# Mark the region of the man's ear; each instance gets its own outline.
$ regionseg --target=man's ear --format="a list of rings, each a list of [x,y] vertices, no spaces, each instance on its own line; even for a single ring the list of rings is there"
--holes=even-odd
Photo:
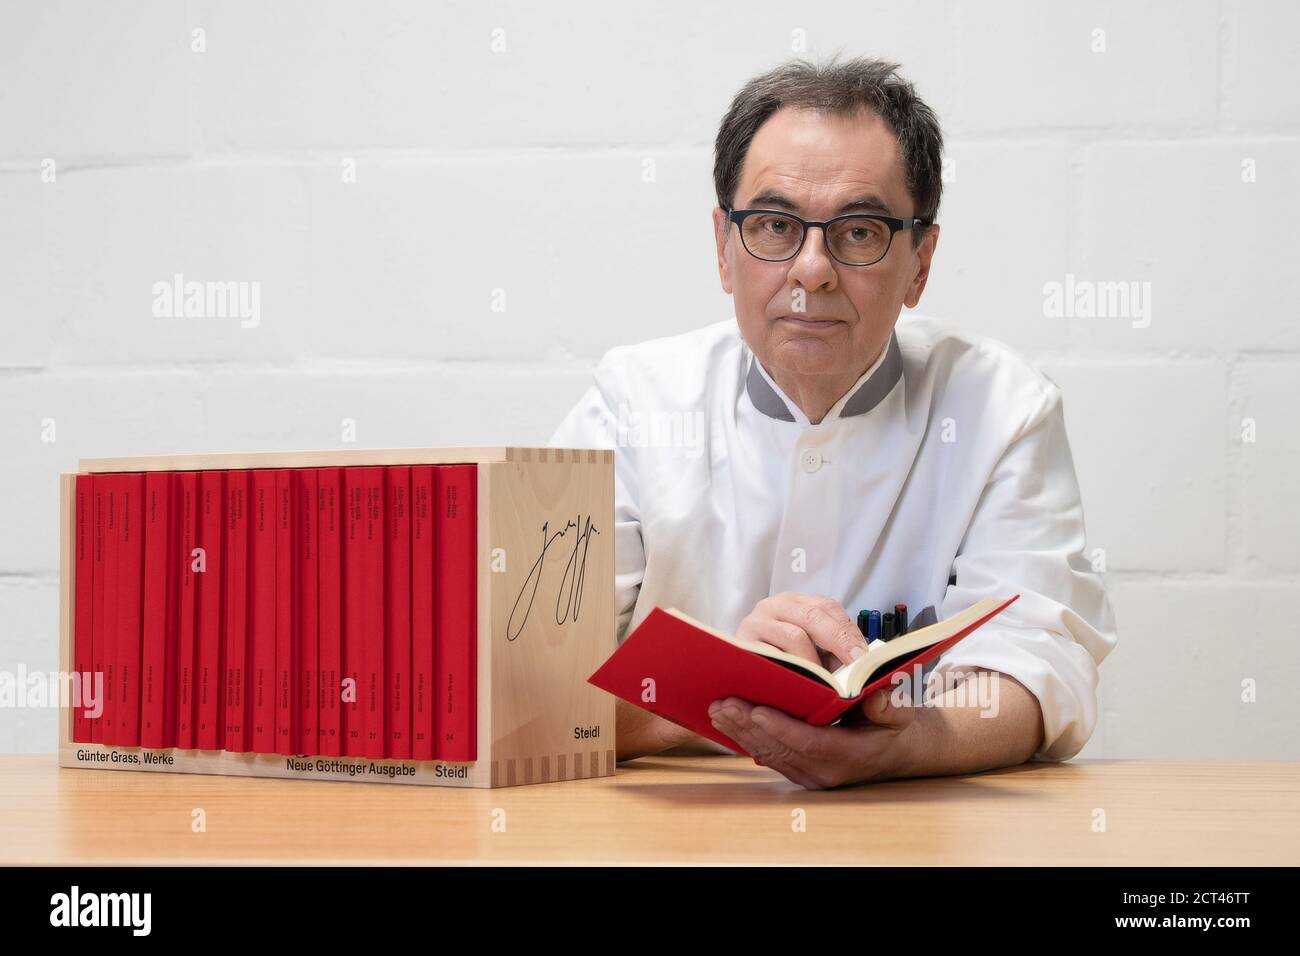
[[[721,284],[725,293],[732,294],[732,278],[730,274],[727,248],[730,226],[726,210],[721,207],[715,207],[712,216],[717,254],[717,262]]]
[[[919,302],[927,283],[932,260],[938,240],[940,228],[936,223],[925,227],[925,235],[916,250],[918,265],[917,271],[909,284],[903,303],[909,308],[915,308]]]

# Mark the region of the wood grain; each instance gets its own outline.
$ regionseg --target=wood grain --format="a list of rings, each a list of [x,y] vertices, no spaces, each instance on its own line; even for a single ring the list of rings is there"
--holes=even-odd
[[[122,773],[59,768],[53,755],[0,755],[0,864],[371,863],[425,864],[582,863],[639,864],[1126,865],[1295,865],[1300,863],[1300,764],[1105,761],[1035,764],[977,775],[892,782],[834,791],[804,791],[769,769],[735,756],[644,758],[620,765],[618,775],[572,781],[561,786],[471,790],[251,778]],[[205,813],[206,833],[190,831],[194,808]],[[806,832],[792,832],[792,812],[806,813]],[[1093,832],[1094,810],[1105,810],[1106,832]],[[505,819],[505,832],[493,832],[493,820]]]

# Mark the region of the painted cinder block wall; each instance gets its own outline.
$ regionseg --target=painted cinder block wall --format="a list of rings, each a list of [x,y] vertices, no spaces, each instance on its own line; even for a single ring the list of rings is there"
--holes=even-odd
[[[694,328],[732,315],[716,276],[710,231],[712,136],[730,98],[745,79],[791,55],[870,54],[898,60],[945,123],[948,163],[938,258],[921,309],[1011,344],[1062,385],[1093,554],[1104,560],[1121,639],[1102,671],[1100,726],[1081,756],[1299,758],[1300,510],[1295,502],[1300,458],[1300,271],[1294,264],[1300,158],[1300,98],[1295,94],[1300,8],[1284,3],[1206,0],[1066,5],[959,2],[663,5],[343,2],[11,3],[0,16],[0,598],[0,671],[53,671],[57,628],[56,477],[86,455],[345,447],[342,421],[354,422],[356,446],[546,441],[607,347]],[[258,284],[258,319],[158,317],[155,285],[175,278]],[[1051,284],[1121,283],[1143,295],[1140,313],[1093,317],[1049,306]],[[55,712],[0,706],[0,751],[51,750]]]

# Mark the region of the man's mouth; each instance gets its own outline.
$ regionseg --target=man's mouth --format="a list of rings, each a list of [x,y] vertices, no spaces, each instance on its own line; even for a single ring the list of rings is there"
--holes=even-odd
[[[828,329],[841,324],[840,320],[815,315],[793,313],[777,316],[777,320],[793,326],[809,330]]]

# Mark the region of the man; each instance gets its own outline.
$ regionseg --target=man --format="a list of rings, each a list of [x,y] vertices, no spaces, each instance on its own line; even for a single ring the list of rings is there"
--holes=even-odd
[[[860,59],[818,66],[795,60],[751,81],[737,94],[716,136],[714,225],[721,285],[734,299],[735,318],[688,333],[609,351],[595,370],[595,382],[550,439],[555,446],[616,448],[615,556],[619,641],[656,606],[673,606],[719,629],[835,666],[852,661],[866,646],[850,612],[905,603],[919,625],[953,615],[984,597],[1021,595],[1008,609],[943,655],[928,674],[933,707],[887,690],[869,696],[854,721],[822,728],[733,697],[711,705],[713,725],[761,762],[809,789],[894,777],[972,772],[1037,759],[1064,760],[1080,750],[1096,725],[1097,666],[1116,643],[1114,619],[1102,582],[1085,561],[1083,513],[1057,386],[1009,349],[972,333],[900,311],[921,301],[939,238],[941,134],[936,118],[891,63]],[[619,760],[688,745],[719,746],[619,700],[616,731]],[[995,691],[975,707],[959,682],[990,680]]]

